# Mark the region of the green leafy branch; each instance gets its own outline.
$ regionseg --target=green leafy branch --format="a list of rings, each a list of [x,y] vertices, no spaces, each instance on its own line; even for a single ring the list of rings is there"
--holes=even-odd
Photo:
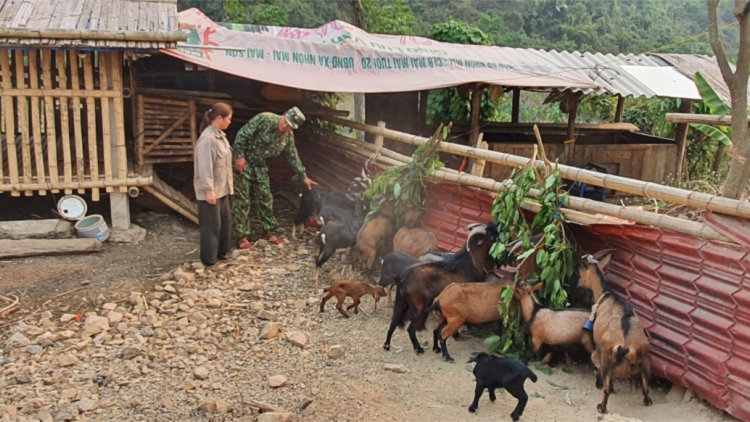
[[[425,190],[424,178],[429,176],[444,165],[439,159],[439,144],[447,138],[451,125],[446,126],[440,125],[434,135],[424,144],[419,147],[412,156],[412,162],[403,165],[391,167],[387,169],[374,179],[372,185],[364,194],[371,199],[371,210],[366,219],[371,219],[385,201],[393,201],[396,215],[400,220],[406,210],[412,207],[423,208],[425,200],[424,190]],[[396,222],[401,225],[401,221]]]

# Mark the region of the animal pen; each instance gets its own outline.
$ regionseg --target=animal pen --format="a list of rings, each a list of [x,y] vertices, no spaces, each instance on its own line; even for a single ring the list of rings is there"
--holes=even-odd
[[[172,48],[187,37],[177,30],[176,0],[120,0],[87,2],[64,0],[50,1],[5,1],[0,9],[0,74],[2,79],[0,115],[2,133],[0,154],[0,191],[12,197],[66,193],[90,194],[91,200],[98,201],[103,193],[110,197],[113,229],[130,228],[128,193],[136,195],[139,187],[154,189],[151,185],[160,183],[150,166],[135,166],[131,160],[132,150],[129,112],[126,104],[132,95],[127,69],[133,58],[165,48]]]

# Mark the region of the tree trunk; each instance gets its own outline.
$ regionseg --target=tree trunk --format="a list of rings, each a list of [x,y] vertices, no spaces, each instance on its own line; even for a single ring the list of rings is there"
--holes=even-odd
[[[712,171],[718,174],[725,155],[727,151],[727,145],[720,143],[717,148],[712,166]]]
[[[748,129],[747,118],[748,112],[747,93],[748,73],[750,69],[750,28],[747,24],[750,20],[750,0],[735,0],[734,14],[739,23],[740,41],[736,69],[734,74],[731,70],[718,29],[717,7],[719,0],[707,0],[709,19],[709,27],[710,43],[715,55],[724,80],[730,90],[732,109],[733,152],[732,161],[728,175],[722,191],[722,196],[738,199],[743,195],[747,182],[750,178],[750,141],[748,137]]]

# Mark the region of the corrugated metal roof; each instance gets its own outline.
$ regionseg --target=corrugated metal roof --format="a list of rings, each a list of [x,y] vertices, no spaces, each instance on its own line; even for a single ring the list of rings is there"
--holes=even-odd
[[[691,54],[652,54],[656,59],[660,59],[665,64],[673,66],[681,73],[692,80],[693,76],[696,72],[700,72],[701,74],[714,89],[727,106],[731,108],[731,98],[728,87],[724,81],[716,61],[715,57],[703,55]],[[730,62],[730,67],[734,70],[734,66]],[[750,91],[747,98],[750,102]]]
[[[617,55],[574,51],[574,52],[551,50],[553,51],[542,51],[549,61],[564,69],[590,77],[600,88],[588,89],[571,88],[570,91],[577,92],[615,95],[652,98],[658,95],[636,78],[624,70],[619,66],[636,66],[661,67],[665,66],[644,55],[622,54]]]
[[[146,49],[175,48],[178,41],[184,41],[187,37],[178,30],[176,0],[55,0],[5,0],[0,3],[0,45],[9,46],[23,46],[118,49],[130,49],[135,50]]]

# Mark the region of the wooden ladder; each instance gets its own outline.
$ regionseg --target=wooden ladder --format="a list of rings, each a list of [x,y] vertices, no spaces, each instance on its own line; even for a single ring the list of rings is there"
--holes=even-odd
[[[191,201],[181,193],[174,189],[159,178],[156,172],[152,172],[153,184],[149,186],[144,186],[143,189],[150,193],[165,204],[179,213],[194,223],[198,224],[198,216],[197,205]]]

